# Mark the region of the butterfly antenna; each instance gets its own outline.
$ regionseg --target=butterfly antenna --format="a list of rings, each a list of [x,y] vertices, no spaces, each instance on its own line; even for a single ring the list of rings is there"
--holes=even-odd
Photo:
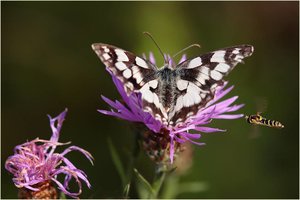
[[[154,39],[152,35],[148,32],[143,32],[143,34],[147,35],[149,38],[150,36],[150,38],[154,43],[163,57],[164,59],[165,64],[169,63],[169,60],[166,60],[166,58],[163,53],[161,49]]]
[[[174,58],[178,55],[189,49],[193,47],[197,47],[200,48],[202,47],[198,44],[192,44],[187,47],[181,50],[172,56]]]

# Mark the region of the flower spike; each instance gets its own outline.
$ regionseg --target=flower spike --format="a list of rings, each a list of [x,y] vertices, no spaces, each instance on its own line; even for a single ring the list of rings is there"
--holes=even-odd
[[[52,135],[49,141],[37,138],[33,140],[20,145],[16,146],[14,150],[14,155],[11,156],[6,160],[5,167],[8,171],[14,175],[13,181],[16,187],[20,188],[19,195],[20,198],[57,198],[57,194],[55,189],[52,185],[54,182],[62,192],[71,197],[76,198],[82,193],[82,186],[81,181],[85,182],[90,189],[91,185],[87,178],[87,175],[81,170],[75,167],[75,166],[70,160],[65,157],[70,151],[80,151],[93,165],[93,158],[91,154],[82,148],[75,146],[68,147],[61,153],[56,153],[55,150],[57,146],[61,146],[69,144],[71,142],[63,143],[58,142],[63,122],[67,113],[67,108],[64,111],[54,118],[48,115],[50,122],[50,126],[52,130]],[[78,192],[70,192],[68,188],[69,182],[74,178],[79,188]],[[61,174],[66,175],[63,184],[56,177]]]

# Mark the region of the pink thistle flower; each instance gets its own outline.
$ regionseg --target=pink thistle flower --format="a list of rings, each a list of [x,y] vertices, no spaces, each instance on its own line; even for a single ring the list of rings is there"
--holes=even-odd
[[[8,171],[14,175],[13,181],[16,187],[29,191],[36,192],[40,190],[43,184],[55,183],[63,193],[74,198],[81,194],[82,185],[81,181],[85,182],[90,189],[91,185],[87,178],[87,175],[81,170],[75,167],[70,160],[65,157],[70,151],[79,151],[93,164],[93,158],[91,154],[82,148],[75,146],[71,146],[67,148],[61,153],[55,153],[56,146],[60,146],[70,144],[70,142],[66,143],[62,143],[58,142],[61,128],[67,112],[67,109],[54,118],[48,115],[50,122],[50,126],[52,130],[52,135],[49,141],[37,138],[33,140],[17,146],[14,149],[14,155],[11,156],[6,160],[5,167]],[[68,189],[68,185],[73,177],[77,183],[79,188],[79,192],[70,192]],[[63,183],[59,182],[56,177],[61,174],[66,175]],[[50,196],[50,198],[56,198],[56,190],[54,196]]]
[[[218,128],[207,127],[206,125],[210,123],[214,119],[235,119],[243,117],[243,114],[232,114],[230,113],[240,109],[245,104],[232,105],[239,96],[235,96],[222,101],[218,101],[233,89],[233,86],[226,88],[227,82],[222,85],[217,87],[213,99],[211,100],[193,116],[183,123],[173,125],[166,125],[156,119],[148,112],[144,111],[141,94],[133,91],[129,96],[127,95],[123,84],[114,74],[107,70],[111,75],[114,83],[124,102],[124,104],[117,100],[113,101],[103,96],[102,99],[112,108],[110,111],[106,110],[98,110],[101,114],[109,115],[129,121],[143,123],[151,132],[149,135],[149,130],[146,137],[151,137],[156,142],[162,142],[161,147],[168,150],[169,155],[168,158],[172,164],[179,145],[186,142],[190,142],[201,146],[206,144],[196,141],[201,138],[201,132],[203,133],[218,132],[223,132],[226,131]],[[155,64],[154,54],[150,53],[149,60],[151,63]],[[186,60],[186,56],[184,54],[178,63],[180,63]],[[171,59],[169,59],[169,65],[173,66],[175,62]],[[200,133],[190,133],[191,130],[196,130]],[[158,139],[158,137],[164,137],[164,139]],[[147,148],[151,148],[158,144],[156,144]],[[143,145],[145,146],[150,145],[148,143]],[[142,56],[146,59],[146,55]],[[170,58],[167,54],[166,56]]]

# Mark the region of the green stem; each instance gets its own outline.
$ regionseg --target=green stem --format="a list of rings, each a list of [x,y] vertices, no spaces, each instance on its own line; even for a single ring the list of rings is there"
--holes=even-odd
[[[157,171],[156,169],[154,180],[152,186],[153,190],[153,194],[151,198],[157,199],[162,186],[166,177],[166,170],[164,170],[164,166],[158,166]]]
[[[124,191],[123,196],[125,199],[129,198],[130,186],[133,173],[133,169],[135,164],[135,162],[139,154],[140,150],[138,141],[139,137],[139,133],[136,133],[135,136],[134,140],[134,144],[132,148],[132,153],[129,160],[127,168],[127,183],[124,187]]]

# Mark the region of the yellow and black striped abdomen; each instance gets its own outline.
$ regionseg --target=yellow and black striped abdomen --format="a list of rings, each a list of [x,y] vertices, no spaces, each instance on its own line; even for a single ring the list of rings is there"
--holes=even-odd
[[[267,119],[266,118],[262,118],[260,121],[261,124],[267,126],[277,128],[284,128],[284,127],[279,121]]]

